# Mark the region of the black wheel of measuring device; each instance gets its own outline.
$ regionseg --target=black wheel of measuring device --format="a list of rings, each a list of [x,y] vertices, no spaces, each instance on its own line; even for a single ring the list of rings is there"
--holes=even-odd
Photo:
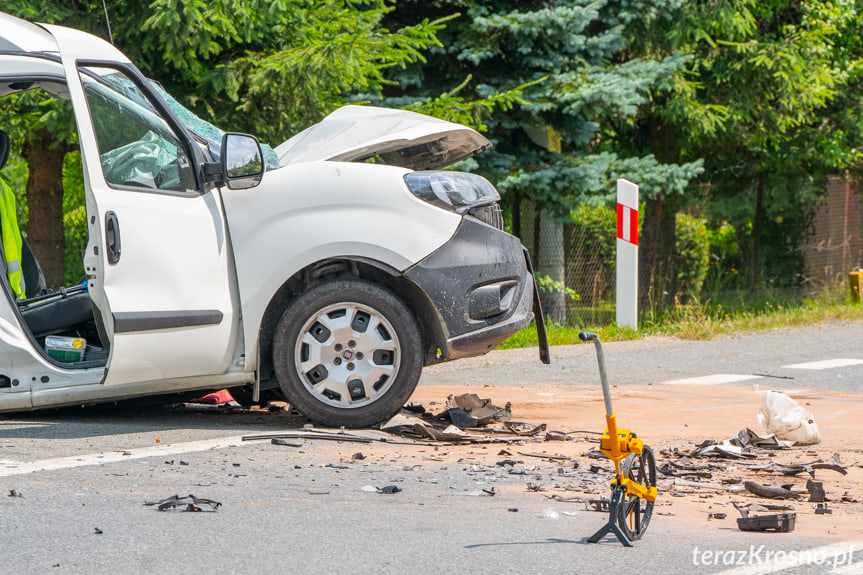
[[[654,502],[627,495],[618,510],[618,525],[630,541],[639,540],[647,530],[652,514]],[[656,487],[656,469],[654,456],[650,447],[644,446],[641,454],[632,454],[621,463],[621,475],[647,488]]]

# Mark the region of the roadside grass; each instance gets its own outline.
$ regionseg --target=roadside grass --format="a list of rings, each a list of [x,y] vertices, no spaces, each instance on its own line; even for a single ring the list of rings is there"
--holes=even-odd
[[[798,302],[781,298],[757,302],[742,306],[727,302],[723,304],[697,304],[679,305],[659,316],[643,318],[638,331],[614,325],[575,327],[549,324],[547,330],[550,345],[565,345],[579,343],[578,335],[579,331],[591,331],[598,334],[602,341],[615,341],[639,339],[651,335],[666,335],[693,340],[710,340],[727,334],[806,326],[829,320],[844,321],[863,321],[863,304],[848,301],[838,302],[831,296],[819,301],[807,299]],[[536,326],[532,324],[509,338],[500,345],[499,349],[537,346]]]

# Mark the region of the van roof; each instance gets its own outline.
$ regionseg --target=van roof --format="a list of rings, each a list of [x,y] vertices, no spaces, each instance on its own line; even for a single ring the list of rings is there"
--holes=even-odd
[[[7,52],[60,52],[54,36],[40,25],[0,12],[0,51]]]

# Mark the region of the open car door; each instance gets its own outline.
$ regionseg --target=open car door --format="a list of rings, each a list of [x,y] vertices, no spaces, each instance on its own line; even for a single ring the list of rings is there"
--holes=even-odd
[[[73,31],[46,25],[58,41],[77,122],[83,162],[89,239],[84,261],[90,295],[100,312],[110,347],[105,385],[226,373],[233,357],[238,331],[231,285],[231,258],[219,190],[204,192],[197,181],[195,153],[184,131],[155,100],[143,79],[122,54],[97,39]]]

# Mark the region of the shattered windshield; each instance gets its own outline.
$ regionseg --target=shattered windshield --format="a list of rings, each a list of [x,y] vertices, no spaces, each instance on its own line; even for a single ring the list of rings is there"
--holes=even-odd
[[[207,141],[212,153],[218,156],[220,152],[221,139],[225,132],[197,116],[181,104],[172,96],[157,82],[151,80],[151,85],[164,99],[168,105],[185,127]],[[279,167],[279,158],[275,151],[269,146],[262,143],[261,146],[264,156],[266,170],[274,169]]]

